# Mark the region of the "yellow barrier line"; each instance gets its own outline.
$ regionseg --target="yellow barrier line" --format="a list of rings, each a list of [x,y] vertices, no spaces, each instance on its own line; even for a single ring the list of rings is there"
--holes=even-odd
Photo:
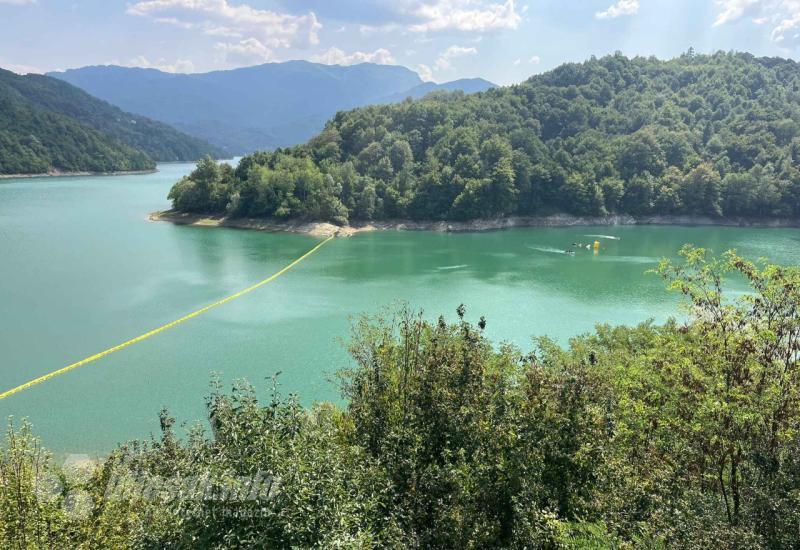
[[[318,250],[335,236],[331,236],[319,243],[314,247],[279,271],[267,278],[236,293],[188,314],[180,318],[120,344],[62,368],[32,380],[0,394],[0,400],[4,399],[31,387],[90,363],[165,331],[206,312],[238,298],[255,290],[260,287],[273,281],[291,269]]]

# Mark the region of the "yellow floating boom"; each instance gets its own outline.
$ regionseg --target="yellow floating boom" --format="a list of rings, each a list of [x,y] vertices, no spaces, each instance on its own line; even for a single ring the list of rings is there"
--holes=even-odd
[[[304,254],[271,276],[236,293],[190,313],[182,317],[134,338],[69,365],[34,379],[0,394],[0,400],[4,399],[31,387],[95,361],[156,335],[204,313],[247,294],[273,281],[319,250],[324,245],[335,237],[331,236],[319,243]]]

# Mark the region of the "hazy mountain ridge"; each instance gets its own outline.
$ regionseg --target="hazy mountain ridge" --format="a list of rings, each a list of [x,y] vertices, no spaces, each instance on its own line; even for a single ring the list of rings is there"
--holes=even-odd
[[[425,82],[408,90],[382,98],[375,103],[393,103],[402,101],[407,98],[420,99],[431,93],[440,92],[451,92],[460,91],[468,94],[481,92],[498,87],[496,85],[482,78],[465,78],[439,84],[432,82]]]
[[[129,68],[114,66],[94,66],[50,74],[124,109],[168,123],[183,131],[210,141],[230,154],[283,147],[305,142],[322,129],[324,125],[336,112],[370,104],[400,101],[406,97],[419,97],[438,89],[462,89],[467,92],[484,90],[495,85],[479,79],[469,79],[444,84],[424,83],[418,74],[404,67],[365,63],[349,66],[325,65],[302,61],[291,61],[223,71],[193,74],[171,74],[152,69]]]

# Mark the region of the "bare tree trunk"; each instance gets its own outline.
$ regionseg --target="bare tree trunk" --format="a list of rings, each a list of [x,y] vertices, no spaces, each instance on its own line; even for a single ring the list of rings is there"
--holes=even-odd
[[[729,524],[732,523],[731,511],[727,494],[726,486],[723,477],[723,475],[725,464],[724,458],[718,470],[718,479],[719,483],[722,493],[726,509],[727,516]]]
[[[740,457],[738,450],[731,453],[731,477],[730,482],[732,498],[734,507],[733,514],[733,525],[738,525],[740,505],[740,497],[738,479],[738,464]]]

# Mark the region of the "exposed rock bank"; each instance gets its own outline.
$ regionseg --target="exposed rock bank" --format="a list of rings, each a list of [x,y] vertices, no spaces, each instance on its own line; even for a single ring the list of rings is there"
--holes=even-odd
[[[34,174],[0,174],[0,179],[33,178],[64,177],[109,176],[137,175],[150,174],[158,172],[157,168],[150,170],[128,171],[104,172],[91,172],[87,171],[71,172],[63,172],[55,170],[46,173]]]
[[[234,218],[181,213],[173,211],[151,213],[149,219],[153,221],[167,221],[178,224],[208,227],[225,227],[263,231],[300,233],[318,237],[339,236],[349,236],[361,232],[381,230],[418,230],[452,232],[466,232],[496,230],[514,227],[612,226],[617,225],[715,225],[749,227],[800,227],[800,220],[790,219],[769,219],[715,218],[699,216],[654,216],[636,217],[625,215],[618,215],[602,217],[582,217],[565,214],[558,214],[547,216],[474,220],[461,222],[392,220],[357,223],[346,226],[339,226],[325,222],[284,221],[266,219]]]

